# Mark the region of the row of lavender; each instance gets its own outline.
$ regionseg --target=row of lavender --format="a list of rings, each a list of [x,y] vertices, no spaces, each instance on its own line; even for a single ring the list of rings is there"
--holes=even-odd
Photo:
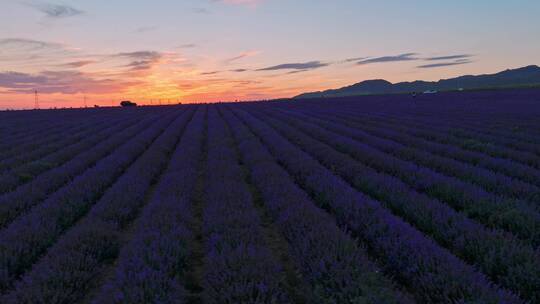
[[[540,232],[537,185],[524,179],[516,178],[504,172],[512,172],[515,164],[519,174],[531,180],[540,173],[536,168],[462,148],[430,141],[430,137],[416,137],[408,132],[407,123],[400,124],[399,113],[395,112],[393,121],[383,119],[377,112],[392,112],[392,107],[378,105],[346,104],[342,107],[335,104],[329,106],[326,100],[322,102],[287,103],[264,106],[256,105],[245,108],[254,115],[267,123],[283,136],[313,157],[333,173],[340,176],[352,186],[374,199],[452,252],[456,256],[478,268],[494,282],[511,290],[525,299],[538,302],[540,286],[540,255],[538,249],[538,236]],[[417,128],[416,131],[445,136],[445,129],[430,128],[426,124],[425,129]],[[411,104],[397,107],[398,111],[410,107],[424,110],[423,105]],[[532,122],[520,120],[524,124],[536,124]],[[496,143],[495,147],[504,146],[504,143]],[[435,117],[444,115],[440,113],[432,113]],[[538,109],[531,105],[529,112]],[[450,152],[445,155],[446,146]],[[432,150],[430,144],[436,145]]]
[[[4,227],[19,215],[40,202],[54,193],[63,186],[69,186],[73,179],[85,172],[88,168],[92,167],[100,160],[109,154],[127,140],[148,127],[157,117],[150,116],[142,119],[136,124],[123,129],[116,129],[114,126],[112,131],[120,131],[110,136],[104,140],[77,155],[72,159],[50,170],[48,170],[38,175],[30,182],[21,184],[13,190],[0,195],[0,227]],[[121,128],[127,126],[124,124],[120,124]]]
[[[412,301],[408,296],[396,290],[392,282],[381,275],[376,267],[357,244],[336,226],[332,217],[315,207],[306,194],[299,189],[243,124],[227,110],[210,107],[207,114],[207,127],[203,129],[201,112],[197,115],[172,157],[169,167],[158,183],[147,208],[143,211],[131,242],[126,245],[119,257],[114,277],[99,288],[100,292],[92,299],[96,303],[178,303],[200,301],[207,303],[352,303],[360,302],[375,303],[407,303]],[[271,226],[276,225],[277,237],[286,243],[284,253],[276,249],[262,224],[262,218],[267,210],[271,215]],[[262,193],[263,206],[257,206],[255,199],[258,193]],[[202,197],[197,197],[198,183],[203,185]],[[291,257],[291,265],[285,266],[283,255]],[[252,140],[241,143],[237,141],[247,136]],[[204,148],[200,146],[203,133],[206,138]],[[228,132],[233,131],[234,139]]]
[[[420,302],[446,302],[473,301],[494,303],[503,302],[520,302],[506,291],[496,286],[483,274],[476,271],[475,267],[464,262],[399,217],[393,214],[381,203],[356,190],[344,180],[334,174],[335,167],[326,168],[318,160],[309,155],[321,149],[314,146],[310,147],[309,153],[304,152],[275,131],[266,123],[241,110],[239,114],[266,145],[277,159],[304,189],[309,192],[318,205],[335,216],[338,223],[352,232],[358,238],[367,244],[371,254],[381,263],[385,272],[411,291]]]
[[[47,138],[49,148],[37,149],[34,154],[22,153],[11,176],[30,169],[30,178],[13,180],[0,197],[0,291],[2,303],[369,303],[518,303],[539,301],[540,277],[537,186],[529,172],[538,172],[532,165],[509,158],[500,158],[413,133],[433,107],[416,103],[417,113],[402,104],[395,108],[407,113],[402,126],[396,123],[400,118],[390,105],[370,105],[364,109],[351,101],[332,107],[318,101],[297,104],[194,106],[170,107],[168,111],[152,108],[134,110],[130,116],[105,111],[80,126],[68,126]],[[466,134],[486,137],[497,129],[474,124],[472,118],[482,113],[467,113]],[[514,115],[500,120],[536,130],[537,123]],[[444,127],[429,129],[434,134],[450,134],[448,127],[458,114],[444,115]],[[30,129],[15,132],[11,140],[33,138],[40,132]],[[505,172],[517,162],[521,165],[515,177]],[[58,164],[36,168],[34,162]],[[493,146],[515,149],[502,142]],[[446,155],[443,147],[455,147]],[[500,110],[493,109],[490,115],[500,115]],[[535,141],[517,140],[528,145]]]
[[[326,142],[336,146],[340,151],[352,155],[357,159],[377,170],[399,178],[416,190],[447,203],[457,210],[466,213],[471,217],[491,227],[507,230],[530,242],[533,246],[537,246],[540,239],[540,217],[535,202],[528,202],[512,198],[512,192],[507,197],[487,191],[481,187],[454,177],[442,174],[436,159],[427,156],[421,160],[422,151],[412,151],[404,156],[400,152],[404,149],[403,145],[367,134],[363,131],[346,127],[325,120],[315,120],[316,124],[302,124],[302,129],[307,131],[320,133],[325,138]],[[528,188],[522,187],[514,187],[511,189],[535,192],[534,186]],[[299,117],[305,121],[314,120],[310,117],[303,115]],[[460,167],[449,165],[448,169],[454,172]],[[505,186],[512,186],[508,177]],[[475,174],[475,169],[471,168],[472,174]]]
[[[398,132],[399,127],[403,130],[404,126],[399,124],[390,124],[386,125],[379,119],[346,115],[342,113],[333,113],[329,116],[310,112],[310,118],[318,118],[326,121],[337,122],[356,129],[361,129],[361,135],[378,141],[376,146],[385,152],[392,153],[405,160],[410,160],[425,166],[430,167],[444,174],[457,177],[463,180],[471,182],[485,188],[489,191],[512,198],[534,201],[540,197],[540,191],[535,180],[532,184],[525,180],[514,179],[504,173],[513,171],[508,170],[501,172],[491,170],[481,166],[475,167],[475,163],[460,162],[448,156],[453,152],[463,150],[449,145],[439,144],[435,143]],[[515,164],[510,161],[508,165],[517,165],[519,171],[524,165]],[[532,167],[527,172],[521,175],[525,176],[530,172],[536,172]],[[488,161],[494,158],[481,155],[477,158],[487,157]],[[432,149],[432,145],[438,149]]]
[[[337,121],[342,124],[355,129],[356,135],[360,132],[364,138],[370,136],[379,140],[378,148],[383,150],[390,151],[401,159],[410,160],[444,174],[457,177],[463,180],[477,185],[492,193],[509,198],[523,201],[531,206],[538,208],[540,202],[539,185],[539,170],[535,167],[540,158],[531,151],[526,152],[522,150],[512,151],[494,139],[486,143],[452,136],[449,131],[437,130],[438,121],[443,114],[433,113],[433,121],[421,123],[417,121],[413,123],[407,123],[405,118],[401,119],[395,117],[390,119],[369,112],[365,113],[356,112],[349,108],[347,113],[342,109],[329,112],[320,107],[315,107],[318,113],[314,114],[327,120]],[[529,155],[519,161],[520,157],[515,155]],[[382,147],[380,138],[387,139]],[[496,116],[494,120],[498,120],[500,116]],[[530,106],[533,113],[535,108]]]
[[[2,113],[2,118],[0,121],[0,132],[2,140],[0,144],[0,160],[10,157],[16,156],[20,153],[41,147],[42,145],[51,143],[50,137],[58,134],[58,132],[63,132],[67,129],[74,128],[94,122],[107,120],[113,118],[127,117],[126,113],[117,112],[117,110],[106,110],[102,112],[92,112],[80,111],[55,112],[57,111],[30,112],[16,115],[20,119],[10,119],[10,113]]]
[[[5,166],[5,170],[0,171],[0,193],[4,193],[12,190],[23,184],[31,181],[40,174],[56,167],[61,166],[78,155],[98,144],[114,134],[132,125],[136,120],[136,118],[128,119],[110,119],[110,122],[98,122],[90,124],[80,132],[73,134],[71,128],[58,134],[59,140],[51,140],[45,145],[40,146],[40,148],[21,153],[16,157],[12,159],[0,162],[0,168]]]
[[[167,118],[160,124],[140,134],[137,140],[128,142],[109,157],[104,159],[95,167],[87,172],[83,178],[88,179],[86,190],[96,194],[100,192],[95,186],[107,181],[107,173],[126,162],[130,162],[133,156],[138,157],[114,183],[103,194],[99,199],[90,199],[85,203],[75,201],[69,210],[66,203],[46,206],[49,225],[40,224],[39,231],[29,232],[35,236],[39,234],[42,241],[44,237],[57,238],[62,232],[58,222],[61,217],[64,222],[68,219],[82,218],[84,212],[88,213],[81,220],[64,223],[64,229],[69,229],[32,267],[15,285],[15,289],[4,298],[7,303],[34,303],[44,299],[56,302],[71,303],[83,298],[91,286],[88,281],[98,276],[117,255],[123,242],[122,234],[138,215],[145,202],[148,191],[168,162],[168,157],[192,115],[190,110],[177,117],[171,124],[171,118]],[[91,178],[95,173],[99,178],[99,182]],[[35,249],[40,243],[33,243]],[[159,137],[149,144],[160,133]],[[142,152],[142,156],[136,156]]]
[[[355,113],[363,113],[382,118],[392,118],[397,123],[415,124],[422,126],[429,125],[430,129],[438,129],[454,140],[458,139],[474,141],[485,145],[478,145],[477,149],[483,149],[487,152],[495,154],[503,155],[534,164],[534,159],[526,158],[534,156],[527,152],[538,152],[538,144],[540,127],[537,121],[539,92],[537,90],[523,96],[517,95],[509,96],[507,100],[495,94],[486,94],[484,100],[476,100],[467,95],[461,96],[444,95],[425,100],[417,104],[402,97],[392,97],[378,98],[388,100],[376,100],[366,105],[347,101],[340,103],[339,109],[346,109]],[[498,147],[493,147],[488,143],[497,143]],[[324,105],[321,101],[316,103]]]
[[[1,255],[0,266],[3,270],[0,279],[0,286],[2,290],[11,288],[17,277],[33,266],[33,265],[62,234],[86,214],[95,203],[115,181],[155,139],[168,125],[174,116],[169,115],[169,117],[162,119],[140,133],[122,144],[110,154],[105,156],[81,174],[75,177],[64,186],[50,194],[31,200],[26,197],[25,204],[9,201],[2,205],[5,209],[4,226],[0,233],[0,244]]]
[[[207,115],[205,107],[164,115],[157,120],[153,115],[112,137],[114,140],[102,146],[103,156],[61,185],[51,185],[42,190],[48,192],[43,197],[31,196],[20,207],[14,203],[6,208],[5,226],[0,229],[2,303],[71,303],[82,302],[108,303],[178,303],[195,301],[197,297],[208,303],[412,302],[411,298],[398,290],[388,278],[385,279],[358,244],[334,224],[332,217],[319,210],[255,141],[257,150],[242,152],[243,157],[247,158],[262,152],[270,161],[266,165],[278,174],[273,182],[265,180],[264,169],[250,162],[251,170],[262,170],[257,187],[251,185],[228,127],[241,122],[227,112],[227,124],[216,108],[210,108]],[[277,242],[267,235],[269,227],[263,228],[262,217],[272,208],[272,222],[279,221],[277,243],[285,243],[282,253],[271,244]],[[266,198],[263,207],[255,205],[255,198],[261,191]],[[32,180],[27,187],[39,185]],[[47,176],[51,173],[48,171],[36,177]],[[282,185],[276,190],[272,185],[278,183]],[[298,205],[290,203],[299,198]],[[195,189],[202,185],[200,194]],[[76,159],[85,160],[88,155]]]
[[[499,231],[492,231],[466,217],[463,213],[459,213],[442,202],[412,189],[404,182],[393,176],[379,172],[345,154],[338,152],[328,145],[315,139],[319,137],[331,142],[338,147],[344,143],[339,143],[340,135],[334,134],[329,137],[321,137],[325,132],[314,128],[307,129],[310,135],[301,131],[298,121],[289,123],[298,127],[297,131],[284,123],[271,118],[265,118],[278,130],[288,138],[359,190],[378,200],[393,212],[403,218],[423,232],[429,235],[438,241],[440,245],[452,250],[457,256],[478,266],[495,281],[522,293],[535,294],[538,282],[530,278],[537,276],[540,266],[537,253],[532,247],[525,244],[514,237]]]
[[[188,303],[192,302],[217,303],[406,303],[414,302],[408,295],[399,291],[392,281],[384,277],[362,248],[336,225],[332,217],[316,207],[307,194],[297,187],[287,173],[279,166],[254,135],[229,110],[209,107],[204,130],[201,113],[197,114],[187,130],[171,160],[168,168],[159,181],[147,206],[141,213],[132,238],[119,255],[113,278],[102,284],[96,296],[91,296],[94,303]],[[281,250],[277,249],[268,231],[275,228],[277,235],[285,244]],[[262,218],[268,213],[271,218],[269,227],[263,227]],[[261,205],[256,205],[257,194],[262,196]],[[200,184],[204,190],[196,196]],[[201,148],[202,136],[207,138]]]
[[[307,192],[303,191],[283,168],[278,164],[269,151],[258,138],[240,119],[230,111],[221,109],[223,114],[233,135],[243,162],[247,168],[247,178],[258,190],[263,202],[263,206],[281,235],[286,241],[288,250],[286,254],[290,256],[295,269],[300,273],[300,280],[306,282],[294,284],[294,288],[302,293],[301,299],[309,303],[407,303],[412,302],[408,295],[398,291],[393,283],[382,275],[379,268],[370,260],[364,248],[357,243],[349,234],[338,227],[334,218],[316,205]]]
[[[0,290],[4,293],[13,287],[21,275],[34,266],[36,261],[53,245],[60,236],[82,217],[116,178],[123,173],[133,160],[146,149],[155,136],[165,128],[170,120],[177,115],[169,115],[159,118],[155,110],[134,112],[129,115],[113,115],[107,112],[101,114],[99,118],[91,120],[86,126],[87,137],[81,138],[61,150],[42,156],[49,159],[64,160],[64,164],[49,170],[45,169],[43,174],[36,173],[36,177],[27,183],[22,182],[12,190],[1,195],[2,205],[1,227],[0,232],[1,237]],[[66,288],[60,284],[57,288]],[[23,166],[32,164],[27,162]]]

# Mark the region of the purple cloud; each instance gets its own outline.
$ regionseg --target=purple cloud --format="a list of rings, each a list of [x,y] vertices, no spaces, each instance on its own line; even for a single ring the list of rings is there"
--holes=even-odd
[[[444,62],[431,64],[421,65],[416,67],[419,68],[424,69],[427,68],[433,68],[449,66],[460,65],[472,63],[474,61],[472,61],[465,59],[460,59],[462,60],[457,60],[453,62]]]
[[[272,66],[265,68],[259,69],[256,71],[265,71],[286,70],[310,70],[328,66],[330,64],[317,61],[309,61],[311,62],[299,63],[289,63]]]
[[[63,18],[72,17],[78,15],[84,14],[84,12],[67,5],[61,5],[49,3],[29,3],[28,5],[36,9],[44,14],[50,18]]]
[[[419,55],[416,53],[404,53],[406,54],[402,54],[394,56],[386,56],[367,59],[357,62],[358,65],[362,65],[378,63],[398,62],[403,61],[408,61],[417,60],[419,59],[414,56]]]

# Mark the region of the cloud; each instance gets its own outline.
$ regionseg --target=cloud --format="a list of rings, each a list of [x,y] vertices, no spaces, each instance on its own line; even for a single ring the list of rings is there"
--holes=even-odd
[[[213,71],[205,72],[200,73],[200,75],[213,75],[220,74],[224,72],[231,72],[240,73],[250,71],[249,69],[232,69],[230,70],[225,70],[221,71],[217,70]]]
[[[199,75],[215,75],[221,73],[221,71],[211,71],[209,72],[204,72]]]
[[[60,63],[64,63],[70,60],[69,58],[75,54],[76,50],[65,45],[57,43],[21,38],[8,38],[4,39],[0,39],[0,65],[4,71],[13,69],[18,70],[28,67],[36,66],[41,69],[45,66],[53,65]]]
[[[286,70],[310,70],[328,66],[330,64],[317,61],[309,61],[311,62],[301,63],[289,63],[277,65],[265,68],[259,69],[256,71],[265,71]]]
[[[76,61],[63,64],[60,66],[71,68],[78,68],[97,62],[93,60],[82,60],[80,61]]]
[[[36,9],[47,16],[49,18],[64,18],[71,17],[83,14],[85,13],[82,11],[67,5],[63,5],[48,3],[38,3],[32,2],[34,3],[27,3],[27,5]]]
[[[34,86],[43,84],[47,82],[47,78],[42,75],[33,75],[17,72],[9,71],[0,73],[0,87],[11,89],[26,89],[36,87]]]
[[[459,59],[466,59],[472,57],[472,55],[468,54],[459,54],[457,55],[450,55],[446,56],[434,57],[425,58],[424,60],[431,61],[448,60]]]
[[[371,58],[362,60],[356,63],[359,65],[363,65],[377,63],[397,62],[402,61],[408,61],[417,60],[419,59],[414,56],[419,55],[416,53],[404,53],[406,54],[402,54],[393,56],[387,56]]]
[[[245,58],[255,56],[259,54],[261,52],[257,51],[245,51],[234,57],[224,60],[224,62],[229,63]]]
[[[131,71],[136,71],[147,70],[151,69],[154,65],[155,61],[141,60],[143,61],[133,61],[125,66],[125,67],[129,67]]]
[[[136,59],[153,59],[161,57],[161,53],[154,51],[137,51],[135,52],[124,52],[115,54],[114,56],[120,57],[124,57]]]
[[[0,73],[0,87],[8,89],[9,92],[16,93],[32,93],[35,89],[44,94],[51,93],[74,94],[84,92],[91,92],[97,94],[106,94],[120,92],[126,90],[127,88],[141,84],[141,81],[125,81],[110,79],[101,79],[90,74],[76,71],[43,71],[36,75],[14,72],[6,72]]]
[[[302,73],[310,71],[309,69],[305,69],[301,70],[295,70],[287,72],[286,75],[295,74]]]
[[[449,66],[460,65],[472,63],[473,61],[466,59],[460,59],[462,60],[458,60],[451,62],[445,62],[430,64],[422,65],[416,67],[418,68],[424,69],[427,68],[433,68]]]
[[[54,93],[67,94],[74,94],[82,92],[96,94],[110,94],[124,92],[133,87],[144,85],[148,81],[146,77],[152,73],[160,63],[178,60],[176,53],[158,52],[145,50],[133,52],[123,52],[108,54],[85,54],[81,51],[75,51],[58,44],[17,38],[0,39],[0,65],[4,71],[0,71],[0,91],[12,94],[23,94],[30,93],[35,89],[44,94]],[[102,68],[97,71],[92,71],[84,69],[91,64],[95,64]]]
[[[8,38],[4,39],[0,39],[0,48],[4,49],[7,48],[14,48],[26,50],[31,50],[54,49],[59,49],[63,47],[61,44],[29,39],[19,38]]]
[[[355,57],[357,58],[352,58],[346,59],[341,62],[343,62],[347,63],[348,62],[355,62],[363,60],[367,58],[368,57]]]
[[[114,57],[127,58],[133,61],[123,66],[130,68],[130,71],[145,71],[150,69],[162,59],[163,54],[153,51],[137,51],[135,52],[129,52],[119,53],[112,56]]]
[[[245,86],[254,84],[258,84],[262,83],[261,81],[253,80],[230,80],[227,82],[235,84],[235,86]]]
[[[224,78],[209,78],[207,79],[182,79],[177,82],[177,87],[184,91],[199,91],[199,92],[203,91],[207,94],[213,94],[211,88],[220,90],[224,87],[230,86],[234,87],[255,85],[261,83],[261,81],[253,80],[236,80]]]

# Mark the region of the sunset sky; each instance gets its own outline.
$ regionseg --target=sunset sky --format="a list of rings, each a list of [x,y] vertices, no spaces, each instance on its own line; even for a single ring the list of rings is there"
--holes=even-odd
[[[176,102],[204,102],[224,100],[249,100],[290,97],[303,92],[339,87],[374,78],[383,78],[393,82],[413,80],[436,80],[466,74],[492,73],[505,69],[540,63],[540,0],[520,1],[477,0],[473,1],[411,0],[366,1],[358,0],[79,0],[68,1],[0,0],[0,108],[31,108],[34,104],[34,89],[39,91],[40,104],[43,108],[56,107],[83,106],[86,95],[88,105],[112,105],[126,98],[142,104]]]

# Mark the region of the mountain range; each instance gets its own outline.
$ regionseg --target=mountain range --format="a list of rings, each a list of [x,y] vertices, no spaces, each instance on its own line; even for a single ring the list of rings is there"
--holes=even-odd
[[[370,80],[365,81],[337,89],[315,92],[306,93],[293,97],[297,99],[335,97],[361,95],[392,94],[433,91],[473,90],[482,89],[490,89],[520,87],[527,87],[540,86],[540,67],[535,65],[532,65],[515,69],[509,69],[495,74],[473,75],[469,75],[435,81],[419,81],[392,83],[382,79]]]

